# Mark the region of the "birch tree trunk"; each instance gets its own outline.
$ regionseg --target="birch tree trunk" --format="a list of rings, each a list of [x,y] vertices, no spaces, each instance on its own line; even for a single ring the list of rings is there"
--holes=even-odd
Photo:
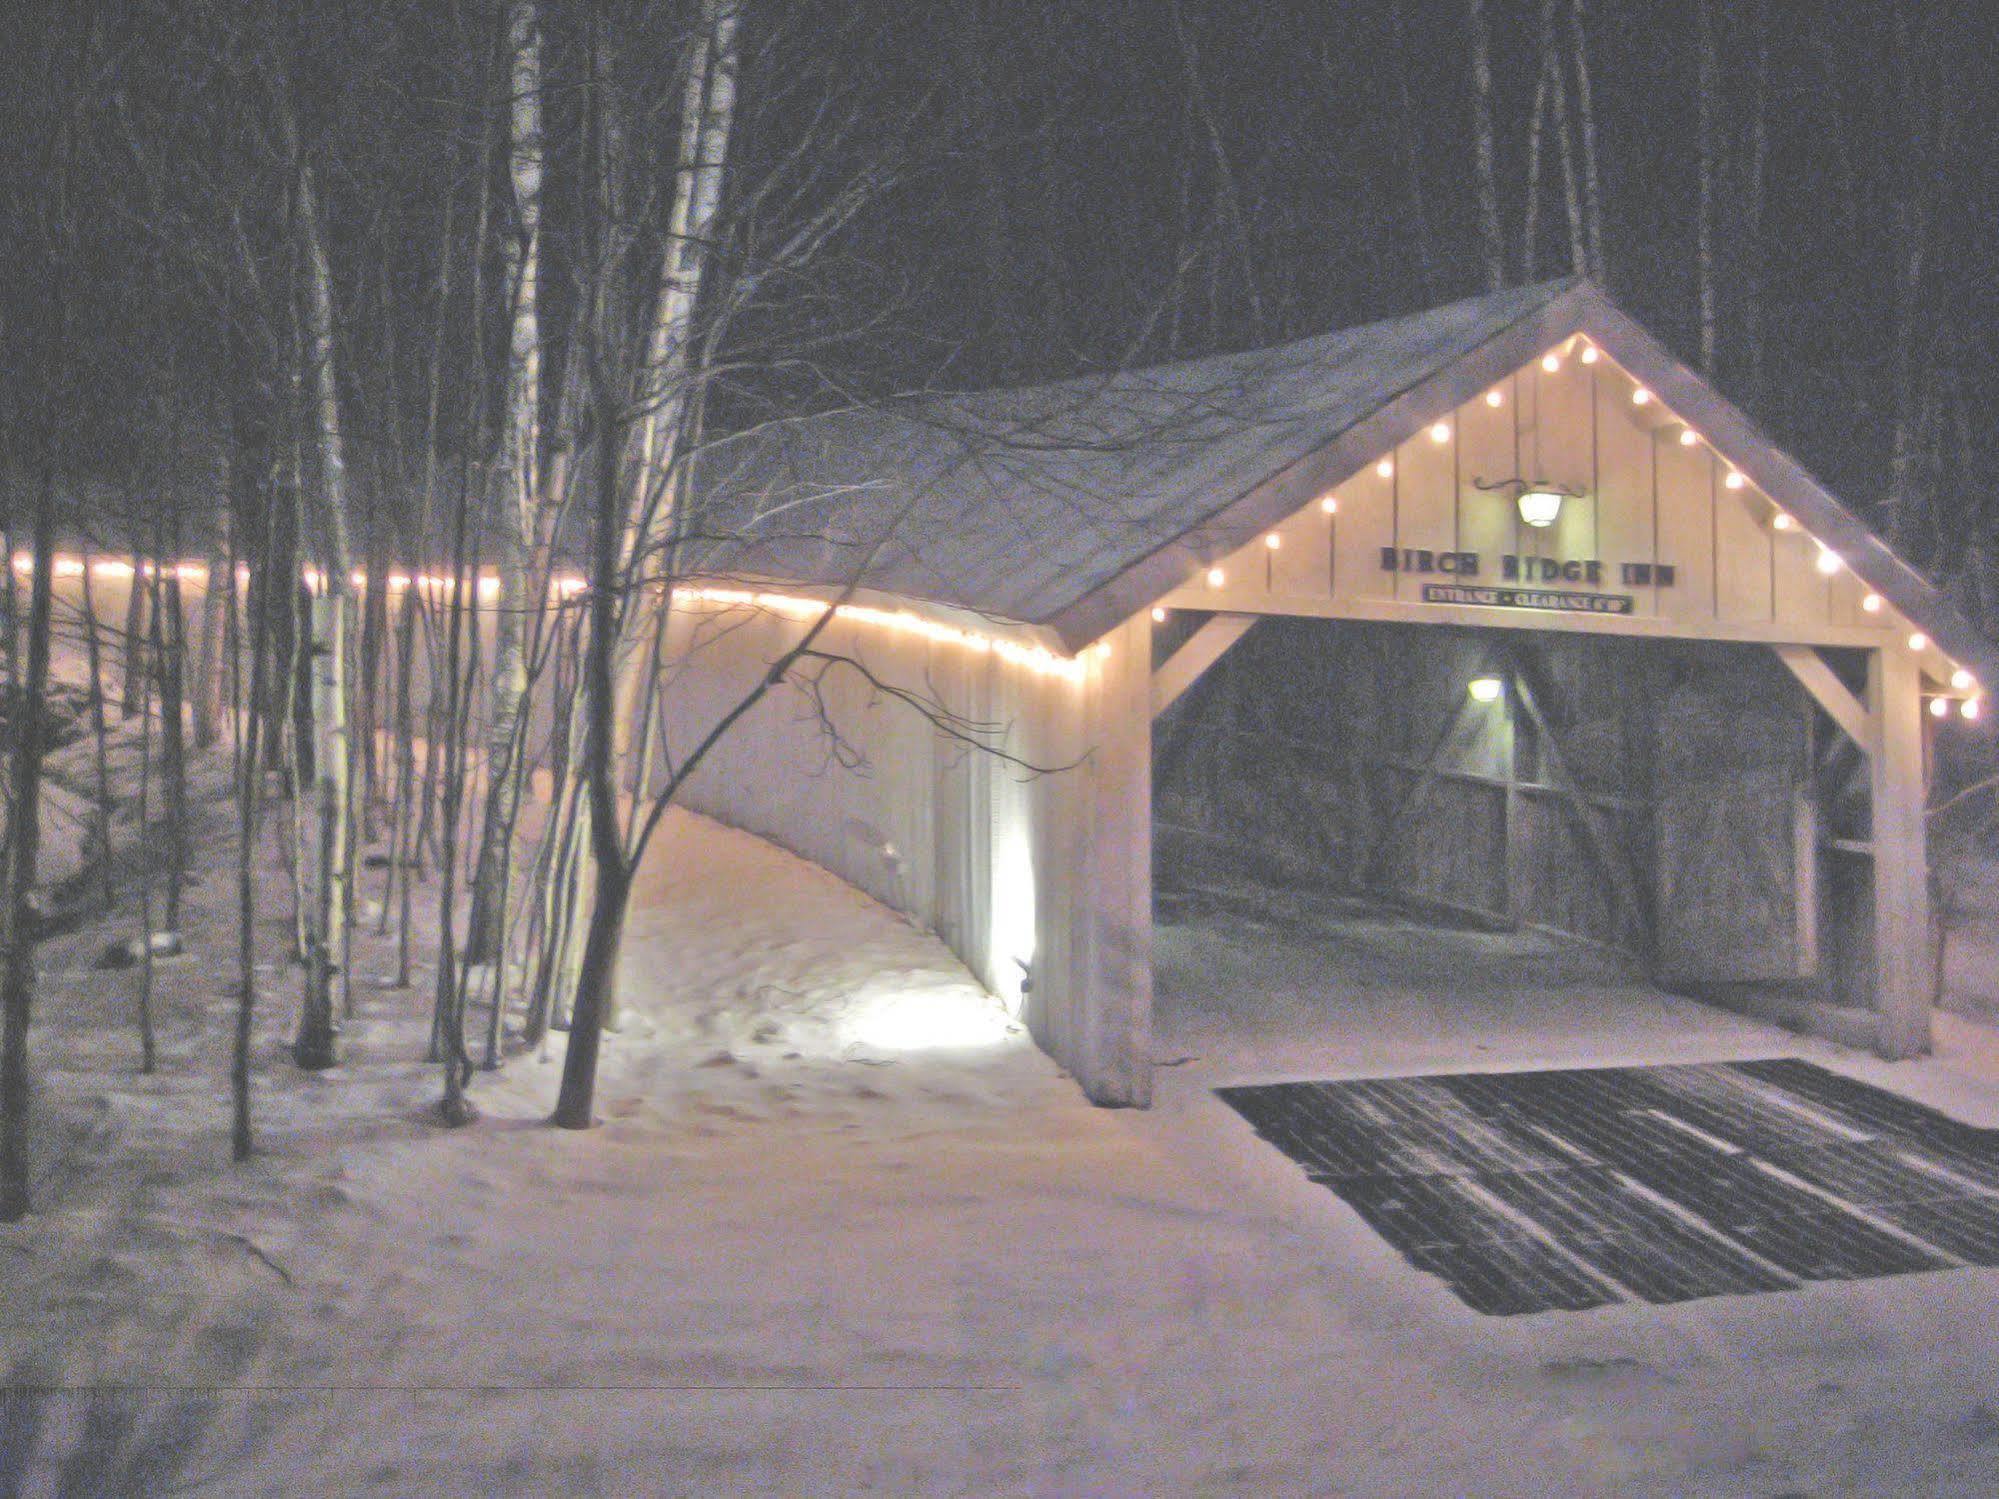
[[[228,520],[225,507],[222,537],[209,555],[206,582],[202,596],[191,687],[192,729],[194,748],[207,749],[217,741],[224,700],[222,678],[225,608],[230,596]],[[233,493],[234,481],[225,471],[221,490],[225,495]]]
[[[1587,273],[1600,283],[1607,282],[1608,272],[1603,229],[1604,204],[1600,179],[1592,81],[1585,16],[1586,0],[1572,0],[1570,10],[1572,58],[1576,79],[1576,109],[1582,165],[1584,214],[1588,247]]]
[[[617,950],[631,877],[616,819],[613,770],[657,659],[652,646],[670,600],[671,558],[667,555],[692,414],[699,400],[695,315],[718,220],[726,162],[736,114],[740,0],[703,0],[682,103],[676,180],[653,318],[636,386],[638,417],[626,448],[624,508],[613,568],[604,568],[601,534],[591,600],[586,693],[606,693],[605,711],[590,713],[576,760],[578,783],[572,832],[579,870],[565,927],[576,950],[574,969],[562,976],[575,1002],[557,1123],[580,1128],[589,1125],[599,1033],[608,1019],[615,989]],[[600,512],[615,502],[600,483],[596,504]],[[599,393],[600,430],[615,435],[621,426],[603,423]]]
[[[43,703],[49,671],[53,552],[54,474],[47,466],[39,478],[33,524],[33,552],[25,679],[21,684],[22,721],[13,747],[5,877],[4,955],[0,955],[0,1222],[18,1221],[29,1209],[27,1040],[36,979],[32,897],[37,875],[42,751],[45,734]]]
[[[1566,84],[1560,52],[1556,43],[1554,0],[1543,0],[1542,29],[1552,103],[1552,121],[1556,136],[1558,159],[1562,175],[1563,197],[1569,234],[1569,269],[1572,274],[1587,273],[1588,253],[1578,169],[1570,124]]]
[[[348,490],[334,356],[334,324],[330,267],[325,253],[312,168],[301,156],[298,167],[298,227],[303,240],[306,353],[322,532],[323,586],[311,612],[311,634],[318,859],[306,956],[307,990],[293,1056],[300,1067],[321,1068],[334,1064],[333,1018],[336,1001],[344,1010],[348,978],[336,956],[346,950],[351,881],[348,780],[350,765],[347,646],[352,564],[348,517]]]
[[[1492,98],[1493,86],[1490,51],[1490,31],[1484,0],[1466,0],[1472,71],[1475,174],[1486,286],[1488,290],[1500,290],[1506,282],[1504,239],[1499,209]]]
[[[1545,43],[1546,28],[1529,120],[1526,177],[1523,199],[1521,249],[1520,262],[1524,281],[1532,282],[1539,277],[1539,257],[1538,252],[1542,149],[1549,83],[1549,60]],[[1548,0],[1543,0],[1544,21]]]
[[[503,963],[512,835],[520,790],[528,680],[525,646],[529,614],[540,602],[533,597],[538,512],[541,354],[537,298],[542,172],[541,77],[535,0],[512,0],[509,11],[510,168],[516,224],[506,246],[508,300],[511,310],[506,400],[494,508],[499,615],[495,624],[487,750],[487,785],[478,869],[473,888],[466,961]],[[493,1001],[498,1005],[502,989],[496,974]]]

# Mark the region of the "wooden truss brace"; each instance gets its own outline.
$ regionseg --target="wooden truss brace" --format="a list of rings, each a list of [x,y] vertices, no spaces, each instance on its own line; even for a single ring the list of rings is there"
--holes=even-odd
[[[1855,745],[1870,757],[1876,752],[1877,735],[1868,708],[1845,686],[1814,647],[1801,645],[1778,645],[1773,647],[1775,654]]]
[[[1608,813],[1581,794],[1569,798],[1591,853],[1611,885],[1614,894],[1636,921],[1650,943],[1653,925],[1635,868],[1621,845]],[[1581,792],[1586,789],[1584,781],[1570,770],[1554,728],[1542,711],[1529,680],[1526,659],[1509,647],[1507,653],[1512,665],[1513,683],[1521,708],[1531,720],[1555,786]],[[1509,814],[1509,835],[1515,823]]]
[[[1203,624],[1152,675],[1151,713],[1155,719],[1185,692],[1253,626],[1259,616],[1248,614],[1218,613]]]

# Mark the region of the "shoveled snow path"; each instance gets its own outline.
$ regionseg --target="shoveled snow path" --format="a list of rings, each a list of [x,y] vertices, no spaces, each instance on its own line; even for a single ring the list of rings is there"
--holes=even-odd
[[[45,1398],[31,1432],[45,1491],[253,1494],[768,1493],[1555,1495],[1993,1492],[1999,1469],[1999,1383],[1990,1349],[1999,1274],[1966,1271],[1707,1303],[1499,1321],[1477,1317],[1402,1261],[1201,1091],[1175,1082],[1152,1114],[1099,1112],[1004,1020],[939,943],[821,871],[750,837],[677,813],[643,876],[622,979],[629,1015],[608,1046],[599,1131],[570,1135],[543,1126],[558,1066],[526,1058],[479,1082],[480,1123],[451,1134],[421,1122],[432,1076],[401,1061],[411,1000],[375,994],[336,1074],[270,1084],[270,1153],[244,1173],[208,1158],[53,1211],[26,1253],[43,1298],[14,1315],[44,1351],[15,1361],[51,1384],[143,1386]],[[158,1085],[113,1101],[133,1139],[160,1130]],[[1987,1061],[1973,1057],[1945,1082],[1994,1099]],[[960,1049],[896,1050],[897,1036],[975,1038]]]

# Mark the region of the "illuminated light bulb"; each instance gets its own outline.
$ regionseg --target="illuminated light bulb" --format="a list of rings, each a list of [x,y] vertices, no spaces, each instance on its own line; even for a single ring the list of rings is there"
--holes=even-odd
[[[1652,393],[1647,389],[1641,387],[1633,391],[1631,399],[1633,404],[1641,407],[1649,404],[1652,399]]]
[[[1956,690],[1965,691],[1974,688],[1976,684],[1975,679],[1970,671],[1960,667],[1954,671],[1951,677],[1951,684]]]
[[[1862,599],[1862,609],[1868,613],[1879,613],[1883,606],[1883,600],[1878,594],[1870,593]]]
[[[1776,513],[1772,521],[1773,529],[1781,532],[1792,530],[1794,523],[1792,517],[1787,513],[1781,511]]]
[[[1745,486],[1746,482],[1745,476],[1738,471],[1731,470],[1727,475],[1724,481],[1725,487],[1731,490],[1740,490]]]
[[[1963,701],[1960,706],[1961,716],[1968,721],[1976,720],[1980,714],[1980,700],[1974,696]]]
[[[1162,607],[1155,606],[1151,611],[1152,620],[1156,623],[1165,623],[1167,616],[1167,611]]]
[[[1948,699],[1939,697],[1931,699],[1930,710],[1932,716],[1940,719],[1946,716],[1950,711]]]
[[[1682,446],[1690,447],[1696,445],[1700,439],[1698,433],[1690,428],[1686,428],[1680,433],[1679,441]]]
[[[1498,677],[1482,676],[1472,679],[1468,684],[1468,692],[1472,699],[1481,703],[1491,703],[1499,699],[1503,690],[1503,684]]]
[[[1560,368],[1560,359],[1558,355],[1552,352],[1542,357],[1541,366],[1544,371],[1550,373],[1557,373]]]
[[[1489,407],[1498,408],[1503,404],[1503,397],[1501,392],[1496,389],[1488,392],[1485,397],[1485,402]]]
[[[1828,549],[1821,548],[1815,563],[1817,569],[1821,574],[1829,576],[1837,573],[1842,565],[1841,558],[1835,553]]]
[[[1926,635],[1920,632],[1914,632],[1908,638],[1908,647],[1913,652],[1920,652],[1926,649],[1929,643]]]
[[[1279,549],[1281,545],[1281,536],[1277,533],[1273,532],[1267,534],[1264,539],[1265,544],[1268,549],[1273,551]]]
[[[1110,642],[1106,640],[1098,643],[1095,647],[1095,652],[1099,658],[1106,658],[1112,653],[1112,647]]]
[[[1598,361],[1599,351],[1592,345],[1585,344],[1580,355],[1580,362],[1586,365],[1593,365]]]
[[[1377,463],[1375,470],[1378,476],[1385,479],[1392,477],[1394,470],[1394,466],[1392,460],[1384,458]]]
[[[1206,581],[1209,587],[1221,587],[1225,580],[1224,570],[1219,567],[1211,567],[1206,573]]]
[[[1447,422],[1439,421],[1430,428],[1429,434],[1434,442],[1443,443],[1449,439],[1451,430]]]
[[[1338,508],[1338,501],[1335,496],[1329,495],[1322,498],[1320,505],[1322,512],[1328,515],[1336,515]]]

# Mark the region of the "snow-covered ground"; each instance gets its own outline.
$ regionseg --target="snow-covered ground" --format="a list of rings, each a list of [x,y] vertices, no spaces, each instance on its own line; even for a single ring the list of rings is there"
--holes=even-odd
[[[36,1216],[0,1234],[1,1473],[24,1493],[77,1494],[1143,1494],[1568,1495],[1989,1494],[1999,1490],[1999,1272],[1963,1271],[1694,1303],[1499,1320],[1474,1315],[1267,1146],[1207,1091],[1221,1076],[1339,1061],[1311,1051],[1310,943],[1245,921],[1168,927],[1160,967],[1184,1020],[1162,1043],[1161,1099],[1150,1113],[1093,1110],[936,942],[828,875],[755,839],[676,813],[643,874],[623,975],[628,1019],[608,1045],[597,1132],[546,1129],[558,1064],[526,1057],[477,1082],[481,1121],[455,1133],[428,1122],[436,1075],[416,1062],[425,1001],[366,982],[389,963],[386,940],[361,944],[362,1015],[346,1026],[342,1067],[306,1077],[282,1062],[296,980],[276,967],[259,1043],[260,1156],[241,1169],[226,1160],[227,879],[213,866],[192,893],[191,957],[162,966],[162,1071],[135,1077],[129,974],[89,968],[103,930],[49,943],[36,1052],[43,1140]],[[1999,1122],[1999,1049],[1985,1031],[1947,1021],[1937,1059],[1893,1069],[1656,996],[1590,1007],[1581,979],[1548,1008],[1496,1013],[1458,962],[1408,969],[1410,934],[1384,933],[1378,962],[1407,992],[1373,999],[1407,1070],[1468,1061],[1466,1013],[1500,1021],[1489,1064],[1631,1058],[1656,1044],[1807,1054],[1987,1123]],[[1344,1056],[1350,1070],[1387,1070],[1382,1053]],[[212,837],[228,807],[206,800],[199,814]]]

